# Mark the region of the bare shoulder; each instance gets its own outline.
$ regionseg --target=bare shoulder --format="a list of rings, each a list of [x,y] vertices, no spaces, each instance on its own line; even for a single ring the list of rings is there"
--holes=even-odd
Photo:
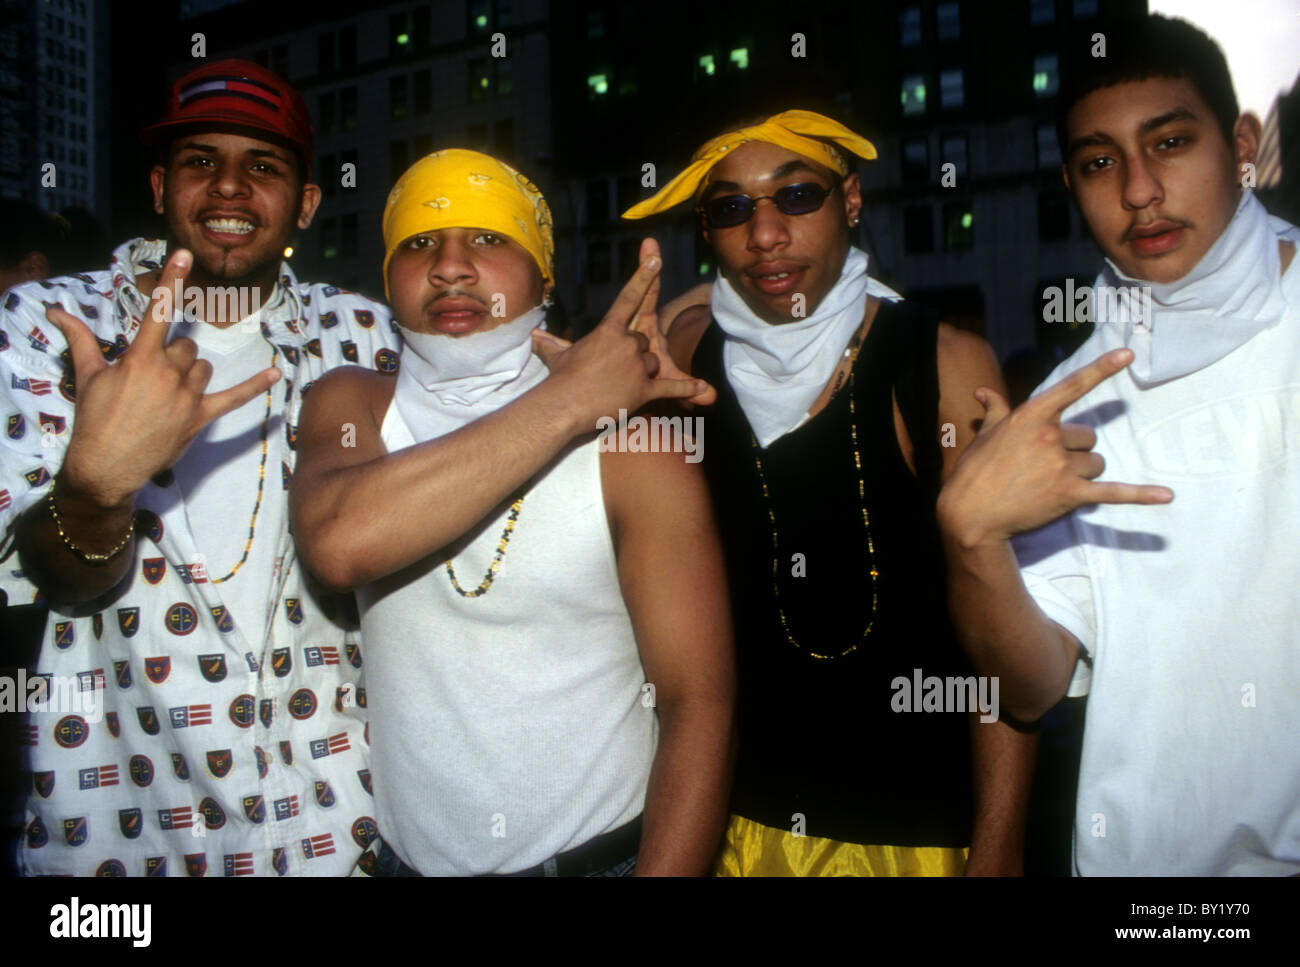
[[[313,410],[335,412],[339,410],[363,406],[377,425],[382,423],[383,417],[393,397],[396,383],[396,374],[384,373],[358,366],[341,366],[333,369],[317,380],[304,400],[304,404],[310,403]]]
[[[695,351],[712,320],[711,306],[707,305],[693,305],[679,312],[666,329],[669,352],[680,370],[685,373],[691,373],[690,365]]]
[[[689,424],[690,417],[675,418],[639,416],[629,419],[629,435],[633,420],[644,419],[647,427],[653,427],[662,445],[667,448],[671,439],[678,448],[674,451],[663,449],[659,452],[612,448],[600,453],[601,477],[607,511],[616,533],[630,523],[654,526],[656,522],[694,515],[699,508],[708,506],[707,487],[699,460],[703,438],[689,439],[678,436],[679,427]],[[611,443],[617,443],[619,436],[611,436]]]
[[[972,390],[982,385],[998,388],[1001,384],[1000,368],[991,348],[985,339],[977,334],[961,329],[941,321],[938,325],[937,346],[937,357],[941,386],[955,386],[969,385]]]

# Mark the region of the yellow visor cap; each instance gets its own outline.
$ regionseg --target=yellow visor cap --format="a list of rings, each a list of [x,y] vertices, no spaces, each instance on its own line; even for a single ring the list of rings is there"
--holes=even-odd
[[[772,116],[761,123],[726,133],[707,142],[696,151],[689,166],[655,195],[628,209],[621,217],[628,219],[639,219],[665,211],[695,196],[704,183],[711,169],[739,146],[750,141],[759,141],[774,144],[819,162],[842,176],[849,174],[850,166],[842,148],[867,160],[874,160],[878,154],[871,142],[830,118],[810,111],[790,110]]]

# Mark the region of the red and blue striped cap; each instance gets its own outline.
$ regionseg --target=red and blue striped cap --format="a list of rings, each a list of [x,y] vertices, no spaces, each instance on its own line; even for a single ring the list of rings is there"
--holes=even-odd
[[[141,138],[146,144],[157,145],[169,139],[179,127],[194,129],[206,125],[234,125],[270,134],[296,152],[309,172],[313,151],[313,136],[310,118],[305,102],[297,90],[269,70],[247,60],[227,59],[205,64],[175,81],[161,119],[142,131]]]

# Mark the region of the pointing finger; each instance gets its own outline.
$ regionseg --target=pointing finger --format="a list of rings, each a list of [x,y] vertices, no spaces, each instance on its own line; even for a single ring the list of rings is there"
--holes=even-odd
[[[657,279],[662,265],[661,259],[657,256],[643,261],[632,277],[619,293],[611,307],[599,325],[613,328],[626,329],[637,313],[647,292]]]
[[[175,309],[174,299],[192,264],[192,255],[188,250],[178,249],[169,256],[151,296],[151,300],[132,346],[144,351],[158,351],[164,347]]]
[[[1174,498],[1173,491],[1167,487],[1147,485],[1135,485],[1115,482],[1099,483],[1084,483],[1084,488],[1081,492],[1082,497],[1081,504],[1098,503],[1116,504],[1120,503],[1152,505],[1170,503]]]
[[[1073,373],[1038,396],[1031,403],[1058,418],[1063,410],[1081,398],[1106,379],[1128,366],[1133,358],[1132,350],[1118,349],[1107,353]]]
[[[200,426],[204,426],[223,415],[238,408],[261,393],[265,391],[279,380],[281,374],[277,368],[270,367],[236,385],[225,390],[205,396],[200,406],[199,413]]]

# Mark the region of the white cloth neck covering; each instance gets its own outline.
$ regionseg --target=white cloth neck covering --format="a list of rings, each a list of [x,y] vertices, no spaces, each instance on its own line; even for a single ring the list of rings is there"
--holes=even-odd
[[[900,294],[867,275],[868,256],[857,248],[850,248],[840,278],[810,316],[799,321],[774,326],[757,317],[720,272],[712,292],[712,314],[726,335],[723,356],[724,370],[760,446],[765,447],[802,424],[808,418],[808,409],[819,396],[842,359],[842,352],[864,317],[868,295],[899,301]]]
[[[423,441],[449,433],[513,401],[545,379],[548,371],[543,361],[532,353],[531,330],[545,324],[545,308],[540,305],[513,320],[486,331],[455,337],[446,334],[417,332],[398,326],[405,343],[393,398],[398,411],[417,439]]]
[[[1245,189],[1233,218],[1209,250],[1188,274],[1172,283],[1153,283],[1127,276],[1109,260],[1097,280],[1097,324],[1124,324],[1124,345],[1136,355],[1128,370],[1140,386],[1152,385],[1195,372],[1221,359],[1259,333],[1280,323],[1287,306],[1282,289],[1277,233],[1271,229],[1269,215],[1250,190]],[[1120,288],[1115,321],[1106,321],[1108,300],[1099,296],[1104,286]],[[1144,311],[1138,300],[1143,289],[1150,292],[1150,304]]]

